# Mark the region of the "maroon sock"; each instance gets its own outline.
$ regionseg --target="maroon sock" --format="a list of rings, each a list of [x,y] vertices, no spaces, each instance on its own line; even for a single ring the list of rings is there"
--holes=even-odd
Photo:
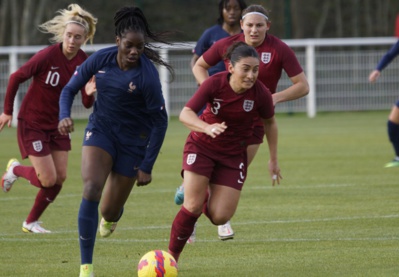
[[[169,252],[175,259],[177,262],[181,252],[182,252],[186,242],[194,230],[194,226],[197,220],[201,214],[196,215],[190,212],[182,206],[180,210],[177,214],[172,225],[170,237],[169,248]]]
[[[26,179],[34,186],[39,187],[37,188],[42,188],[41,182],[40,182],[38,178],[35,170],[34,167],[30,166],[26,166],[18,165],[20,166],[15,166],[13,171],[16,176],[25,178]]]
[[[37,194],[34,204],[26,220],[28,224],[30,223],[38,220],[48,206],[48,205],[54,201],[56,197],[59,193],[62,187],[61,185],[56,184],[52,187],[46,188],[41,188]]]

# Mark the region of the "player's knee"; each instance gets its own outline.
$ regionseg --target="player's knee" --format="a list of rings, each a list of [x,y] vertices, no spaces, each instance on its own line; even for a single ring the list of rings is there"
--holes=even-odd
[[[55,175],[51,174],[48,175],[44,174],[38,174],[38,178],[40,182],[43,187],[51,187],[55,185],[57,180],[57,177]]]
[[[102,191],[102,185],[92,182],[88,181],[86,182],[84,182],[84,186],[83,197],[88,200],[91,201],[99,201],[101,197]]]
[[[230,220],[230,218],[224,215],[212,215],[211,222],[215,225],[222,225],[226,223]]]

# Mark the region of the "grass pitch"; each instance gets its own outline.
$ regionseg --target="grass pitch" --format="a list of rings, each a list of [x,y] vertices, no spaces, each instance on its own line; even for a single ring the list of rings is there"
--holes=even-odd
[[[237,212],[231,222],[236,234],[234,240],[222,242],[217,239],[217,229],[203,216],[199,219],[196,243],[186,246],[179,263],[179,277],[226,276],[399,276],[399,216],[398,205],[399,199],[398,168],[384,169],[384,164],[393,158],[393,151],[387,137],[386,122],[388,111],[380,112],[345,113],[324,113],[311,120],[302,114],[289,115],[277,114],[279,128],[279,160],[283,178],[281,186],[272,187],[267,171],[267,145],[263,144],[249,171]],[[80,155],[85,121],[76,122],[76,130],[73,134],[73,148],[70,154],[68,178],[59,196],[42,216],[43,226],[51,230],[53,234],[23,234],[21,227],[33,203],[37,190],[24,179],[19,179],[9,193],[0,193],[0,276],[78,276],[80,262],[77,229],[77,214],[81,198]],[[105,240],[98,235],[94,255],[94,265],[96,277],[108,276],[136,276],[137,264],[141,256],[151,249],[167,249],[171,223],[179,208],[173,201],[175,189],[181,182],[180,172],[183,144],[188,131],[176,118],[171,118],[166,139],[153,172],[153,182],[147,187],[135,187],[125,207],[125,213],[113,235]],[[20,158],[16,140],[16,128],[6,128],[0,134],[0,164],[3,171],[10,157]],[[23,164],[30,164],[26,159]]]

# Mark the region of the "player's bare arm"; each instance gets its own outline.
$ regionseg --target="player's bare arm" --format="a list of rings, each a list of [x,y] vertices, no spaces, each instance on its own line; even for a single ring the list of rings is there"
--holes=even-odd
[[[202,84],[209,76],[208,70],[210,67],[210,65],[206,63],[202,56],[196,61],[196,62],[192,69],[194,76],[199,84]]]
[[[272,94],[273,100],[273,104],[275,105],[278,103],[294,100],[305,96],[309,93],[309,85],[306,76],[303,71],[301,73],[295,76],[290,78],[292,85],[286,89],[277,93]]]

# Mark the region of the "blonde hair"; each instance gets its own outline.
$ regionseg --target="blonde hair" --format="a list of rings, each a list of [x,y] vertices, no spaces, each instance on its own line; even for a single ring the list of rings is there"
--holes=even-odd
[[[39,26],[39,30],[44,33],[49,33],[54,35],[50,38],[50,42],[54,43],[63,42],[63,35],[67,24],[71,23],[75,23],[80,25],[84,27],[87,38],[85,42],[89,39],[91,44],[93,43],[93,40],[96,29],[97,19],[92,14],[87,11],[83,9],[77,4],[70,4],[67,9],[58,10],[59,15],[56,16],[52,19],[40,25]]]

